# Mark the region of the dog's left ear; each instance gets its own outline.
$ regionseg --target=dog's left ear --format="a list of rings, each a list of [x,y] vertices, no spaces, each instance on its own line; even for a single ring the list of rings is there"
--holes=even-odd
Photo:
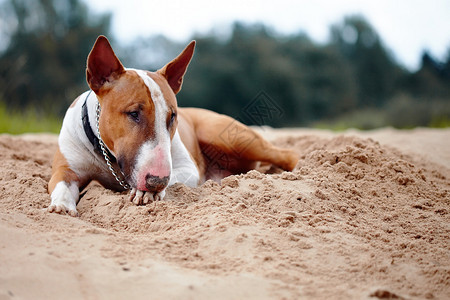
[[[191,60],[194,52],[196,42],[192,41],[177,57],[162,68],[158,72],[163,76],[164,76],[175,94],[177,94],[181,89],[182,84],[184,75]]]

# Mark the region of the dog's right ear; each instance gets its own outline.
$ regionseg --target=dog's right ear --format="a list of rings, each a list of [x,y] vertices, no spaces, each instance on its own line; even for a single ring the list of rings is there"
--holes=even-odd
[[[108,40],[105,36],[99,36],[96,41],[88,57],[87,61],[86,76],[87,82],[91,89],[98,95],[102,89],[107,90],[109,82],[116,80],[121,74],[125,72],[123,65],[116,56]]]
[[[166,65],[161,69],[157,71],[163,76],[165,77],[169,85],[172,89],[176,95],[181,89],[182,84],[184,75],[191,60],[194,52],[196,41],[191,41],[189,45],[173,60]]]

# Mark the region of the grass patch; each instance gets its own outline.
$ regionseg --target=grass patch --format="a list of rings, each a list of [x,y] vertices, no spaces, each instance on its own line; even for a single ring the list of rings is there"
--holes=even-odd
[[[386,126],[388,125],[386,118],[386,113],[380,110],[372,109],[366,109],[354,111],[341,115],[333,120],[323,120],[312,124],[312,128],[326,129],[330,129],[334,131],[343,131],[349,128],[354,128],[364,130],[368,130]]]
[[[407,95],[399,95],[389,101],[387,105],[381,108],[373,108],[359,109],[343,114],[337,116],[333,119],[321,120],[310,125],[316,128],[326,128],[336,131],[340,131],[352,128],[367,130],[384,127],[392,127],[400,129],[411,129],[417,127],[445,128],[450,127],[450,102],[433,99],[419,99],[413,98]]]
[[[47,132],[52,133],[59,133],[62,123],[62,119],[48,114],[38,113],[36,109],[29,108],[22,110],[24,111],[9,110],[4,103],[0,102],[0,133],[18,134],[27,133]]]
[[[430,127],[435,128],[446,128],[450,127],[450,117],[446,116],[439,116],[434,118],[433,118],[430,123]]]

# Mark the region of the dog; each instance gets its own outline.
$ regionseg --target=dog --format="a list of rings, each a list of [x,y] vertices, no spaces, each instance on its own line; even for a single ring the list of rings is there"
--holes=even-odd
[[[200,108],[178,108],[176,95],[182,87],[183,79],[194,52],[195,41],[190,42],[178,56],[156,72],[125,68],[115,54],[107,38],[99,35],[87,59],[86,77],[90,90],[79,96],[68,109],[64,118],[52,167],[52,175],[48,185],[51,202],[47,211],[74,216],[79,215],[76,208],[80,192],[94,179],[106,188],[118,191],[130,190],[129,198],[136,206],[165,198],[166,188],[178,182],[194,188],[209,179],[218,181],[229,175],[244,173],[256,167],[262,162],[290,171],[295,167],[299,158],[294,151],[276,147],[250,128],[230,117]],[[239,133],[239,138],[226,132]]]

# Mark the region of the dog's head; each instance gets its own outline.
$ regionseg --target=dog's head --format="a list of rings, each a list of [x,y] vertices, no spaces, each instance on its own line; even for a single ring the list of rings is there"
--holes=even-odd
[[[169,183],[172,165],[171,150],[171,142],[177,127],[177,103],[175,95],[180,91],[184,75],[194,52],[195,41],[193,41],[173,60],[156,72],[151,72],[125,68],[116,56],[105,36],[99,36],[88,57],[86,73],[89,86],[96,94],[101,106],[99,126],[102,140],[116,157],[120,168],[129,184],[138,190],[155,193],[163,191]]]

